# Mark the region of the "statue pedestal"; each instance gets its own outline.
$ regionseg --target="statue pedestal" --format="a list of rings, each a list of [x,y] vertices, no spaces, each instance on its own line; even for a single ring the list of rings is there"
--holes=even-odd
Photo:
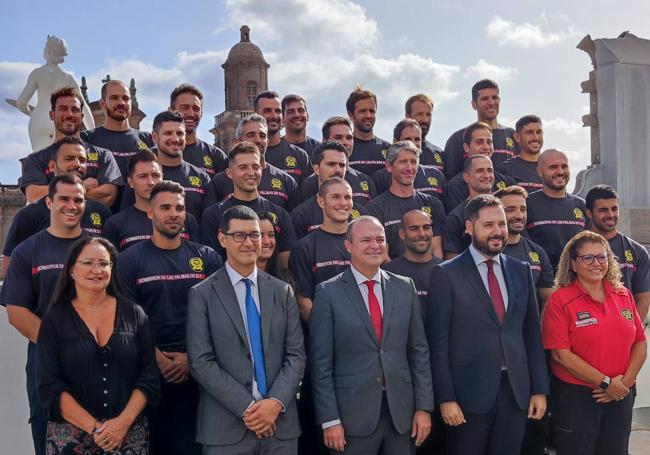
[[[646,247],[650,246],[650,208],[621,208],[619,211],[619,219],[617,227],[619,231],[629,236]]]

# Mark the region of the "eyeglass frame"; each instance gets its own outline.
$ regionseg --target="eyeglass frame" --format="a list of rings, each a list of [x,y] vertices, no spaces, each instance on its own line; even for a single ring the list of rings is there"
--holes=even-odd
[[[222,234],[232,237],[234,242],[239,243],[245,243],[248,237],[251,241],[251,242],[255,243],[261,241],[262,237],[262,231],[254,231],[249,233],[239,231],[235,232],[226,232]],[[241,236],[241,235],[245,236],[241,240],[237,240],[236,236]],[[253,238],[253,235],[258,236],[257,240]]]

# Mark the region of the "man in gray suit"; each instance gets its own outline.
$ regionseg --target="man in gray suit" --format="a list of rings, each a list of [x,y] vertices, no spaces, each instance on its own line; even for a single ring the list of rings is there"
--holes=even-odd
[[[289,285],[256,268],[256,261],[261,251],[261,232],[258,216],[251,208],[236,205],[224,213],[219,241],[227,253],[227,261],[224,267],[190,290],[188,299],[187,344],[191,374],[199,383],[201,390],[197,419],[197,441],[202,444],[204,455],[295,454],[297,450],[297,439],[300,433],[295,397],[305,366],[305,355],[298,311],[294,295]]]
[[[402,455],[412,453],[428,436],[431,426],[430,412],[433,408],[432,384],[428,358],[428,347],[422,321],[418,297],[413,282],[409,279],[379,269],[386,256],[387,247],[384,228],[375,217],[363,216],[351,222],[344,243],[351,256],[351,267],[339,275],[317,286],[310,322],[310,363],[317,420],[323,429],[325,445],[331,450],[351,455],[377,453],[381,450],[384,455]]]

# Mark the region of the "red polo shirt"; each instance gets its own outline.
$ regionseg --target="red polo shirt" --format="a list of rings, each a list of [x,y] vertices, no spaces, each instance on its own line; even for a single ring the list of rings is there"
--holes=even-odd
[[[636,309],[634,299],[627,288],[617,291],[604,279],[605,298],[603,303],[594,300],[584,288],[576,280],[572,285],[558,289],[550,296],[543,315],[542,332],[544,348],[549,350],[562,349],[569,349],[592,366],[607,376],[612,377],[624,374],[629,364],[631,349],[635,343],[646,339],[643,326]],[[558,363],[552,360],[551,365],[552,373],[559,379],[565,382],[593,387],[593,385],[577,379]]]

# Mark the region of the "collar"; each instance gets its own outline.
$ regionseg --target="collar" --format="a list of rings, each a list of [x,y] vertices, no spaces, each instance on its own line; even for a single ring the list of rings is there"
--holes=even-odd
[[[366,277],[352,266],[351,267],[351,271],[354,277],[357,284],[360,285],[364,284],[369,279]],[[371,278],[371,280],[377,283],[381,284],[381,271],[379,268],[375,275]]]
[[[228,261],[226,261],[225,267],[229,278],[233,287],[243,279],[246,278],[250,279],[253,285],[253,286],[257,286],[257,277],[258,271],[257,267],[254,268],[252,273],[248,276],[244,276],[240,274],[232,268]]]
[[[589,292],[582,286],[577,278],[576,278],[573,284],[573,286],[577,294],[585,296],[591,299]],[[615,290],[606,278],[602,280],[604,293],[605,299]]]
[[[473,244],[470,244],[469,248],[468,248],[471,255],[474,261],[477,266],[483,263],[488,262],[484,255],[475,248]],[[500,254],[498,254],[491,258],[497,265],[501,266]]]

